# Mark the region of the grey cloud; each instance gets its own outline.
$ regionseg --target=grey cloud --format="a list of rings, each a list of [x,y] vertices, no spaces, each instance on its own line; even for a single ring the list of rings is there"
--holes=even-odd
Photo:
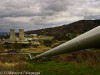
[[[77,20],[84,19],[96,19],[100,18],[100,0],[72,0],[74,1],[68,0],[0,0],[0,31],[8,30],[7,31],[9,30],[6,29],[12,28],[16,28],[16,29],[20,28],[24,28],[26,30],[36,29],[48,27],[53,26],[57,26],[61,24],[65,24],[66,22],[66,24]],[[25,21],[25,23],[20,21],[20,22],[15,20],[15,21],[12,20],[6,17],[9,17],[13,19],[14,18],[26,17],[29,18],[30,21],[26,23]],[[5,19],[6,18],[8,19]]]
[[[46,0],[42,5],[43,8],[42,9],[46,10],[50,10],[58,12],[61,11],[65,11],[67,7],[66,7],[68,3],[67,2],[66,0]]]
[[[85,18],[90,20],[91,19],[100,19],[100,15],[96,15],[98,16],[86,16]]]
[[[35,0],[34,1],[30,0],[19,0],[21,1],[17,0],[13,0],[15,1],[9,0],[8,1],[7,0],[3,1],[3,4],[1,0],[1,2],[0,15],[1,13],[0,17],[11,17],[26,16],[44,16],[56,14],[56,13],[61,12],[66,10],[66,5],[68,4],[66,0],[39,0],[35,1]],[[35,9],[39,8],[39,12],[37,12],[37,10]],[[32,7],[34,8],[31,8]]]

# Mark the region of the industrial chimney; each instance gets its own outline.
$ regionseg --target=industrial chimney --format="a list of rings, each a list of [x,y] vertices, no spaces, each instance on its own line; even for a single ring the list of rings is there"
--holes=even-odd
[[[13,43],[16,41],[15,30],[16,29],[10,29],[10,42]]]
[[[19,40],[21,44],[24,40],[24,29],[19,29]]]

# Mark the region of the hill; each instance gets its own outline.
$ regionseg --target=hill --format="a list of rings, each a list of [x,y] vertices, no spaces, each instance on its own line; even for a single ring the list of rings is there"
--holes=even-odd
[[[0,36],[8,35],[10,33],[8,32],[0,32]]]
[[[34,34],[43,35],[54,36],[56,38],[61,37],[59,36],[64,37],[69,33],[74,34],[81,34],[96,27],[100,25],[100,20],[81,20],[67,25],[64,25],[56,27],[42,29],[36,30],[27,31],[26,33],[29,34]]]

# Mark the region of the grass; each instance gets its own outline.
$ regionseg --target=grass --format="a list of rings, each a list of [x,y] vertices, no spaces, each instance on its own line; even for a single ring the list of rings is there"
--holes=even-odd
[[[67,55],[68,54],[52,57],[54,58],[43,60],[41,59],[37,61],[35,60],[29,60],[29,58],[25,55],[21,56],[23,55],[0,55],[0,71],[6,71],[21,72],[25,72],[23,71],[30,72],[40,72],[40,75],[100,75],[100,61],[99,61],[100,59],[98,58],[100,55],[99,56],[100,52],[88,52],[80,51],[82,52],[78,52]]]
[[[20,52],[25,53],[33,53],[40,52],[44,52],[51,49],[50,47],[42,46],[43,45],[39,46],[36,48],[31,48],[33,47],[29,48],[23,49],[24,50]]]
[[[82,64],[78,63],[57,63],[53,61],[49,62],[39,63],[31,63],[31,67],[32,65],[35,69],[35,71],[40,71],[41,73],[41,75],[100,75],[100,64],[93,65],[89,65],[81,63]]]
[[[11,71],[22,72],[20,71],[24,72],[22,71],[31,72],[40,72],[41,74],[39,75],[100,75],[100,64],[92,65],[88,65],[84,64],[80,63],[82,64],[76,63],[57,63],[53,61],[49,61],[51,62],[36,63],[32,62],[30,63],[26,62],[18,63],[13,64],[15,63],[10,64],[12,63],[3,63],[5,64],[1,63],[0,64],[0,71]]]
[[[26,62],[12,63],[0,63],[0,71],[8,71],[21,72],[25,72],[23,71],[30,72],[40,72],[41,74],[39,75],[100,75],[100,64],[96,64],[92,65],[85,63],[74,63],[76,62],[70,63],[65,62],[67,63],[58,63],[54,61],[42,62],[37,62],[29,61],[31,62]]]

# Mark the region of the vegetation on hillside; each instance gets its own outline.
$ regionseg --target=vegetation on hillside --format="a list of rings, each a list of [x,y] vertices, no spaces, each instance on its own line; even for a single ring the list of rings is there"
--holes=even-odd
[[[54,38],[56,38],[58,40],[69,40],[67,39],[66,39],[68,34],[70,33],[72,35],[70,35],[72,38],[78,36],[76,35],[81,34],[85,32],[94,28],[95,27],[100,25],[100,20],[82,20],[66,25],[55,27],[42,29],[38,30],[33,30],[25,32],[28,34],[32,34],[32,33],[41,35],[54,36]],[[70,37],[67,38],[72,39]]]

